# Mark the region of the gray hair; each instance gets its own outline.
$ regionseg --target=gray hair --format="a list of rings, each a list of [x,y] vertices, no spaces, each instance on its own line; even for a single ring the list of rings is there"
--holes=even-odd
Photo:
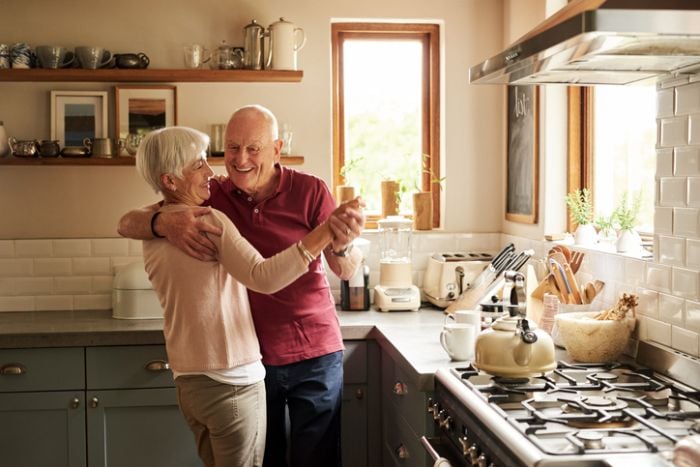
[[[148,133],[139,144],[136,156],[136,169],[146,181],[157,193],[163,190],[161,175],[169,172],[181,178],[183,169],[187,164],[198,158],[204,153],[205,158],[209,142],[209,136],[202,132],[192,128],[180,126],[157,129]]]
[[[275,140],[279,139],[278,121],[273,112],[264,106],[258,104],[248,105],[238,108],[232,115],[230,121],[238,115],[254,113],[262,117],[266,122],[271,133],[271,139]]]

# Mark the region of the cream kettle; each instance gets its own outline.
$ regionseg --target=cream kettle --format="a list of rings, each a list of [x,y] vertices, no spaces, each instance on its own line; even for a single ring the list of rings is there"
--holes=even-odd
[[[280,20],[270,25],[266,33],[269,37],[269,46],[265,68],[276,70],[297,70],[297,52],[302,49],[306,42],[306,38],[303,29],[298,27],[293,23],[280,18]]]
[[[476,341],[474,366],[479,369],[495,376],[510,378],[519,378],[543,375],[552,371],[557,367],[554,343],[549,334],[542,330],[535,328],[524,316],[526,299],[524,286],[525,278],[523,274],[516,271],[506,271],[504,275],[506,282],[504,289],[504,306],[510,314],[500,318],[493,323],[491,328],[479,334]]]

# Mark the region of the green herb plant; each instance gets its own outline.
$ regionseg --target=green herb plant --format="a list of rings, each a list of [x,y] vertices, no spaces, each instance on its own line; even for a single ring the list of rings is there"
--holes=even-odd
[[[593,223],[596,228],[605,237],[609,236],[615,232],[615,218],[613,212],[609,215],[599,215],[594,219]]]
[[[624,191],[620,199],[620,202],[611,216],[620,231],[633,230],[636,225],[638,215],[640,211],[642,198],[642,192],[638,190],[630,201],[628,192]]]
[[[593,207],[591,197],[591,192],[586,187],[581,190],[576,190],[566,195],[565,200],[566,204],[569,209],[572,221],[579,225],[583,225],[590,224],[593,220]]]

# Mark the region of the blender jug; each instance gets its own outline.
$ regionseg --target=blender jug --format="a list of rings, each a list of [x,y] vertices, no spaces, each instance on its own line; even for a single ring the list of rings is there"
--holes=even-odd
[[[380,242],[380,261],[379,282],[375,287],[375,306],[381,311],[404,310],[417,310],[420,306],[420,293],[418,289],[412,282],[412,254],[411,250],[412,220],[399,216],[392,216],[378,221]]]

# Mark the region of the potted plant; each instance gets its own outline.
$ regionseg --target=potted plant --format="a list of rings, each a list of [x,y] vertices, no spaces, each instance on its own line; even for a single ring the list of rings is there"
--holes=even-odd
[[[619,203],[613,214],[614,221],[618,228],[618,236],[616,244],[617,253],[639,253],[641,246],[641,238],[634,228],[636,224],[641,205],[641,191],[637,192],[632,200],[629,199],[628,193],[626,190],[622,195]]]
[[[416,182],[414,185],[415,190],[412,196],[413,204],[413,228],[416,230],[431,230],[433,227],[433,194],[431,190],[423,191]],[[446,177],[437,178],[429,165],[428,155],[422,155],[422,173],[429,175],[431,187],[437,184],[441,192],[442,190],[442,184]]]
[[[598,232],[599,242],[612,248],[617,239],[615,228],[615,218],[612,213],[609,215],[600,215],[595,218],[593,223]]]
[[[591,197],[591,192],[586,187],[581,190],[576,190],[568,194],[565,198],[566,204],[569,209],[572,221],[577,224],[577,228],[574,234],[574,240],[576,245],[592,245],[596,243],[597,233],[593,224],[593,207]]]

